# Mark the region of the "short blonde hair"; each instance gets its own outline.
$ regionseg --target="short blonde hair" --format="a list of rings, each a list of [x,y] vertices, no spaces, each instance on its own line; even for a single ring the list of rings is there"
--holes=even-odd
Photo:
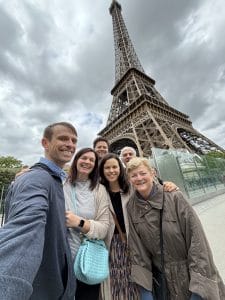
[[[126,169],[128,176],[130,173],[130,172],[137,168],[141,165],[143,165],[147,167],[150,172],[152,171],[152,167],[150,162],[147,158],[139,157],[136,157],[132,158],[127,164]]]

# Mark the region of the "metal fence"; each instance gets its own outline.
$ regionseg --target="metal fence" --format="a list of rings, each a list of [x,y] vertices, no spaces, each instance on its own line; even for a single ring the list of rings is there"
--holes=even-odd
[[[6,190],[6,188],[4,185],[0,187],[0,225],[2,225],[4,214],[4,202]]]
[[[152,162],[158,170],[160,176],[163,180],[167,180],[175,182],[179,187],[186,195],[190,200],[190,202],[197,202],[204,198],[203,196],[218,194],[224,191],[225,193],[225,159],[211,157],[203,155],[201,156],[194,154],[177,150],[166,150],[162,149],[154,148]]]

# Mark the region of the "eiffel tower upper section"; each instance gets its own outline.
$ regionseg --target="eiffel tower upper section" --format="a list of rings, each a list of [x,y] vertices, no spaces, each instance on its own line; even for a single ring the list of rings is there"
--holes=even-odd
[[[190,152],[205,153],[211,150],[218,150],[223,151],[223,149],[197,131],[192,127],[192,123],[187,115],[170,106],[155,88],[155,80],[146,75],[136,53],[130,38],[121,12],[122,8],[118,1],[113,0],[109,10],[112,17],[114,38],[115,56],[115,85],[111,92],[113,99],[106,127],[102,130],[99,134],[107,138],[111,144],[111,151],[118,152],[124,146],[132,146],[136,148],[140,155],[151,156],[151,147],[166,148],[183,148]]]
[[[125,24],[121,14],[121,6],[118,2],[114,1],[110,8],[110,12],[112,16],[113,28],[114,35],[115,53],[115,60],[116,64],[115,71],[115,79],[117,83],[127,71],[131,68],[135,68],[144,74],[144,70],[139,60],[131,41]]]

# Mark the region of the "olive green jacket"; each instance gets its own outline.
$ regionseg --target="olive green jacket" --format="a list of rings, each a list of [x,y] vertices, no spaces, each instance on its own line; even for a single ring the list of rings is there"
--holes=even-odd
[[[162,228],[163,226],[164,249],[165,271],[171,300],[189,300],[192,292],[200,295],[203,299],[212,300],[220,300],[225,299],[225,287],[214,264],[212,254],[199,219],[191,206],[184,198],[180,191],[164,192],[164,206]],[[142,199],[137,193],[133,193],[127,206],[129,221],[129,235],[128,240],[131,252],[132,262],[132,280],[148,290],[152,290],[152,262],[160,268],[160,239],[159,220],[163,202],[163,191],[162,186],[157,185],[153,194],[147,201]]]

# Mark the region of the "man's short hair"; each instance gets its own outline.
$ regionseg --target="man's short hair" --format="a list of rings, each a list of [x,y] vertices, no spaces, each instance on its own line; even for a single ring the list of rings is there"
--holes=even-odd
[[[96,138],[93,142],[93,148],[95,148],[97,143],[103,141],[101,142],[105,142],[108,146],[109,148],[109,143],[107,139],[103,137],[100,136]]]
[[[43,137],[49,139],[47,140],[51,140],[53,135],[53,131],[54,127],[59,126],[63,126],[69,128],[77,137],[77,132],[75,128],[71,123],[65,122],[56,122],[58,123],[54,123],[47,126],[44,130]]]

